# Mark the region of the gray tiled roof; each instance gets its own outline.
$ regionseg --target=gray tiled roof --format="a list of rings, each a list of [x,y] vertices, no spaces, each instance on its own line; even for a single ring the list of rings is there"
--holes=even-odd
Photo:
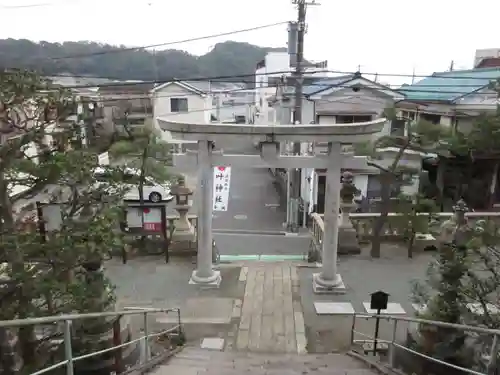
[[[185,83],[189,85],[202,92],[207,93],[211,91],[228,91],[237,89],[241,89],[245,88],[245,85],[241,83],[222,82],[212,81],[213,82],[207,81],[192,81],[186,80]]]

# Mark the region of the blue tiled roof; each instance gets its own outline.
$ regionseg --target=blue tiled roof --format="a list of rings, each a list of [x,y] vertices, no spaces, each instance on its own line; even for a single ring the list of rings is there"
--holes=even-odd
[[[411,85],[403,85],[398,91],[406,96],[406,100],[439,101],[446,101],[450,102],[458,98],[487,86],[493,80],[500,78],[500,68],[485,68],[483,69],[463,70],[459,71],[437,72],[430,76],[418,82]]]
[[[353,79],[355,75],[342,75],[344,76],[319,78],[310,83],[303,86],[303,93],[305,96],[309,96],[321,91],[323,91],[349,81]],[[288,86],[286,90],[287,95],[294,94],[295,90],[293,86]]]
[[[312,95],[318,92],[323,91],[340,84],[344,83],[353,79],[355,75],[346,75],[335,77],[331,77],[320,79],[314,82],[310,85],[305,85],[303,88],[303,94],[307,96]]]

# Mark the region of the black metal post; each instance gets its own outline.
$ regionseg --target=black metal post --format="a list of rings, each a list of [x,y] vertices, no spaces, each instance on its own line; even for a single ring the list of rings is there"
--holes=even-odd
[[[377,315],[375,324],[374,343],[373,350],[373,354],[375,357],[377,350],[377,345],[378,341],[379,329],[380,317],[381,309],[377,309]]]

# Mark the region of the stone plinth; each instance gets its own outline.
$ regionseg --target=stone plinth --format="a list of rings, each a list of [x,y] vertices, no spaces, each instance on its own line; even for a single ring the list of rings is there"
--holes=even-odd
[[[195,241],[195,232],[194,228],[191,224],[188,219],[187,214],[190,208],[190,205],[176,205],[175,208],[179,213],[180,217],[175,222],[175,228],[172,234],[172,241],[176,242]]]
[[[356,230],[353,228],[344,228],[340,227],[338,235],[338,254],[344,255],[355,254],[361,254],[361,248],[358,239]]]
[[[171,189],[176,199],[176,204],[175,208],[179,214],[179,218],[175,222],[175,228],[172,234],[172,241],[177,242],[192,242],[196,240],[195,231],[188,218],[188,213],[191,207],[190,197],[193,195],[193,190],[186,186],[185,180],[184,176],[180,176],[177,184]]]
[[[338,241],[338,254],[344,255],[351,254],[357,254],[361,253],[361,249],[356,230],[353,226],[349,216],[351,212],[353,212],[356,206],[353,202],[355,194],[359,192],[353,182],[353,175],[349,172],[344,172],[342,175],[342,187],[340,191],[341,201],[340,207],[341,209],[341,221],[339,226]]]

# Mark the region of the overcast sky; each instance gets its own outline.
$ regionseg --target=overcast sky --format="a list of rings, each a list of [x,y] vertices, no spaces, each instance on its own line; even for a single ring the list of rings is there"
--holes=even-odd
[[[468,68],[472,65],[475,49],[500,47],[498,27],[499,0],[456,1],[448,0],[426,0],[412,1],[390,0],[350,0],[346,1],[322,0],[320,6],[309,7],[307,12],[308,32],[305,43],[306,58],[314,60],[328,60],[330,69],[342,71],[355,71],[360,64],[362,72],[410,74],[414,68],[417,75],[446,70],[454,59],[456,68]],[[47,41],[88,40],[133,46],[161,43],[296,19],[296,10],[289,0],[111,0],[0,0],[0,38],[22,38]],[[218,42],[233,40],[274,47],[285,46],[287,39],[286,25],[257,31],[171,46],[198,55],[206,53]],[[399,82],[398,78],[380,77],[380,81]]]

